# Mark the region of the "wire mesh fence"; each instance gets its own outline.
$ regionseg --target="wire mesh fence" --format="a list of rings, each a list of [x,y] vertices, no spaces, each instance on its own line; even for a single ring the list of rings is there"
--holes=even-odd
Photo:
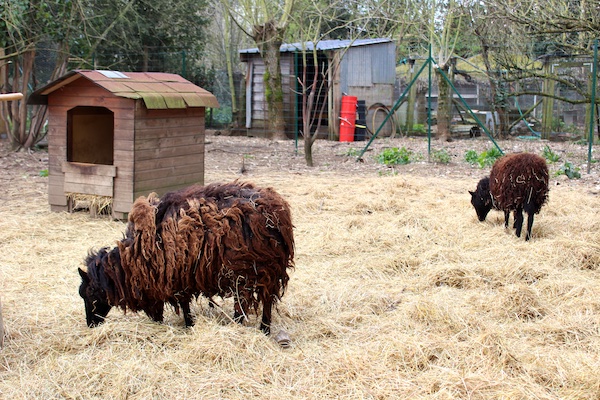
[[[497,109],[501,107],[507,114],[508,136],[522,136],[586,140],[591,127],[596,131],[597,109],[593,109],[589,100],[592,87],[592,69],[597,60],[590,56],[554,56],[535,61],[540,74],[517,79],[503,71],[494,71],[493,76],[482,72],[484,67],[480,58],[454,60],[448,75],[457,91],[452,94],[452,106],[444,111],[439,108],[439,77],[425,73],[415,78],[414,73],[425,61],[425,57],[407,58],[398,55],[391,41],[392,57],[374,57],[382,42],[364,45],[360,52],[346,53],[352,58],[353,72],[342,66],[333,73],[332,59],[323,52],[317,62],[304,65],[298,53],[282,53],[283,114],[287,136],[291,138],[301,138],[307,129],[323,138],[339,140],[341,100],[344,95],[353,96],[366,103],[364,119],[367,139],[379,129],[379,137],[403,135],[426,135],[431,127],[435,135],[440,112],[449,113],[451,135],[456,137],[479,135],[473,114],[496,136],[500,135]],[[207,127],[219,129],[231,129],[234,133],[252,136],[270,136],[270,115],[264,78],[265,68],[258,60],[246,56],[239,69],[245,71],[230,78],[225,70],[215,70],[198,63],[198,57],[179,50],[147,48],[144,52],[123,54],[98,52],[88,59],[73,57],[69,58],[69,69],[103,69],[176,73],[213,93],[218,99],[221,108],[207,111]],[[37,52],[34,88],[49,81],[57,59],[57,51],[49,45]],[[303,92],[317,91],[316,104],[308,110]],[[321,80],[317,89],[306,89],[314,76]],[[391,112],[405,90],[407,94],[398,108]],[[394,71],[391,80],[381,78],[390,70]],[[334,78],[324,78],[323,70]],[[472,112],[467,112],[459,97]],[[306,83],[302,79],[305,72],[308,76]],[[414,79],[414,87],[409,88],[409,83]],[[310,124],[303,123],[308,117]]]

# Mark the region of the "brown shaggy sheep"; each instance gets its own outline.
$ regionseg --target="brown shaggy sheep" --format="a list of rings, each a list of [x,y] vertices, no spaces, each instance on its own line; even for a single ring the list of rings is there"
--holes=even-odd
[[[492,208],[503,211],[505,215],[505,228],[508,224],[510,211],[514,211],[514,227],[516,231],[516,236],[520,238],[523,222],[523,210],[528,214],[526,240],[530,240],[534,216],[546,202],[548,197],[549,171],[545,159],[537,155],[528,153],[516,153],[503,156],[497,160],[493,166],[489,178],[485,177],[479,181],[476,191],[469,191],[471,195],[471,202],[475,209],[480,221],[484,221],[487,215]]]
[[[294,248],[293,229],[289,204],[271,188],[259,188],[250,183],[235,182],[227,184],[213,184],[205,186],[194,186],[166,194],[160,199],[154,195],[136,200],[130,213],[125,237],[112,249],[104,248],[90,254],[86,260],[87,272],[79,269],[82,280],[80,295],[84,298],[88,326],[92,327],[102,322],[112,307],[144,312],[155,321],[162,321],[164,303],[172,304],[177,314],[182,307],[186,327],[194,324],[189,310],[192,298],[202,295],[210,299],[214,296],[227,297],[233,296],[235,307],[234,319],[241,322],[250,310],[257,312],[261,303],[263,308],[261,328],[267,335],[270,331],[272,305],[283,296],[289,277],[286,269],[293,268]]]

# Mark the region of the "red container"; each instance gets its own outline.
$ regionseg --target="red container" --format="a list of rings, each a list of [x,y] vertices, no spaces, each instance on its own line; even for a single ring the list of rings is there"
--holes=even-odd
[[[342,103],[340,115],[340,134],[339,138],[340,142],[353,142],[354,138],[356,115],[356,110],[358,98],[354,96],[342,96]]]

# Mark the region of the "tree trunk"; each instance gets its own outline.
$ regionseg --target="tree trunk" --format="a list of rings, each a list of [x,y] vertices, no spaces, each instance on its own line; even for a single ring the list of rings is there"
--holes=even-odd
[[[273,21],[269,21],[262,25],[256,25],[253,29],[253,37],[258,47],[266,69],[264,76],[265,90],[265,95],[268,111],[268,125],[269,135],[271,139],[287,139],[285,132],[284,107],[284,103],[280,62],[280,48],[283,41],[282,36],[283,30],[277,27]]]
[[[224,17],[225,30],[224,31],[224,36],[225,54],[227,71],[228,77],[229,89],[231,93],[232,122],[233,127],[234,129],[239,127],[238,120],[238,109],[236,91],[234,78],[233,65],[233,58],[231,42],[231,26],[230,15],[226,14]]]
[[[304,152],[306,164],[309,168],[314,166],[312,154],[312,144],[315,142],[311,139],[310,135],[305,135],[304,138]]]
[[[0,88],[4,88],[6,92],[12,92],[8,79],[8,63],[4,60],[5,52],[4,48],[0,47],[0,61],[0,70]],[[4,132],[9,136],[11,131],[11,126],[12,116],[10,103],[0,101],[0,118],[3,122],[5,126]]]
[[[304,139],[304,148],[306,165],[310,167],[314,166],[312,154],[312,147],[316,140],[321,126],[323,114],[326,106],[329,93],[328,76],[328,71],[323,63],[320,64],[316,51],[311,54],[313,58],[314,71],[313,75],[309,78],[307,71],[308,70],[306,53],[303,54],[302,73],[302,78],[300,82],[302,89],[302,121],[303,125],[302,132]]]
[[[439,90],[437,109],[437,136],[440,141],[450,141],[451,139],[450,127],[451,111],[452,104],[451,99],[451,89],[446,79],[442,76],[440,71],[444,72],[446,75],[449,69],[448,65],[440,68],[440,70],[436,70],[438,77],[438,92]]]

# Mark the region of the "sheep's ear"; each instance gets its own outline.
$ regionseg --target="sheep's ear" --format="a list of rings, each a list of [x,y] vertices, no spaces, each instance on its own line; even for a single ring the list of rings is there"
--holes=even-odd
[[[476,194],[475,193],[475,192],[469,190],[468,192],[472,195]]]
[[[84,282],[89,282],[89,277],[87,273],[80,268],[78,268],[79,275],[80,275]]]

